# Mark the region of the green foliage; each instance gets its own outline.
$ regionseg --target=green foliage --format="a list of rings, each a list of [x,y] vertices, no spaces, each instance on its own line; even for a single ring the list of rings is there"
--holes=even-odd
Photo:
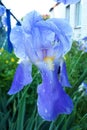
[[[0,86],[1,90],[4,89],[4,90],[8,90],[9,86],[10,87],[13,77],[13,75],[15,71],[17,64],[17,60],[18,60],[13,53],[11,54],[2,49],[0,49]]]
[[[85,71],[87,70],[87,53],[85,53],[82,51],[77,50],[77,46],[75,42],[73,42],[73,45],[71,50],[68,54],[67,52],[66,59],[67,69],[70,82],[73,87],[75,84],[84,72]],[[85,76],[83,80],[87,77]]]
[[[6,93],[9,89],[10,88],[17,64],[18,59],[16,58],[14,54],[10,54],[7,52],[3,50],[0,50],[1,53],[0,58],[0,129],[3,130],[50,130],[87,130],[87,95],[84,90],[84,89],[80,91],[79,88],[79,86],[84,80],[87,81],[87,54],[77,50],[77,47],[75,42],[74,41],[72,48],[69,53],[65,56],[67,68],[68,73],[70,82],[72,86],[72,88],[66,88],[67,93],[72,97],[74,105],[74,107],[73,112],[69,115],[60,115],[55,121],[49,122],[45,121],[38,115],[37,110],[36,104],[37,98],[37,86],[40,82],[41,84],[41,76],[38,70],[34,65],[32,68],[33,72],[32,73],[33,78],[33,82],[29,85],[25,87],[24,88],[22,91],[17,94],[10,96]]]

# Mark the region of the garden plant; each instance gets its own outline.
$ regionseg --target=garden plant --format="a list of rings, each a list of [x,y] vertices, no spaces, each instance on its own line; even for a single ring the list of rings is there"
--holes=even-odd
[[[11,12],[4,5],[0,0],[0,62],[0,129],[3,130],[87,130],[87,37],[78,40],[72,39],[72,29],[68,22],[64,19],[56,18],[51,18],[47,15],[42,15],[38,12],[34,10],[28,13],[23,17],[21,21],[17,20]],[[55,0],[59,5],[62,1],[65,4],[72,4],[77,2],[80,0]],[[17,22],[16,26],[11,29],[10,16],[11,14]],[[4,15],[6,12],[6,16]]]

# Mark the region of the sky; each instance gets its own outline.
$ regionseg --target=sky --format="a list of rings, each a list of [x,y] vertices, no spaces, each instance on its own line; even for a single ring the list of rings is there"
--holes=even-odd
[[[25,15],[31,11],[35,10],[42,14],[48,14],[52,17],[56,17],[60,18],[62,15],[64,18],[64,14],[61,13],[65,12],[62,10],[64,9],[61,3],[59,7],[58,5],[58,8],[56,7],[53,12],[49,13],[49,9],[55,5],[57,3],[53,0],[2,0],[3,4],[5,5],[7,9],[11,9],[10,10],[19,21],[20,21],[21,18],[25,16]],[[16,22],[11,16],[11,23],[12,27],[15,26]]]
[[[11,12],[19,19],[20,19],[24,16],[29,12],[33,10],[35,10],[41,13],[42,14],[48,14],[49,10],[55,3],[53,0],[2,0],[3,4],[9,9],[11,9]]]

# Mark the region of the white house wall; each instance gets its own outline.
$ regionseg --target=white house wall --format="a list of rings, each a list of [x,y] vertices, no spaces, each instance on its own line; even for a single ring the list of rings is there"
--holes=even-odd
[[[59,5],[50,13],[51,17],[61,18],[65,18],[65,5],[61,3],[60,5]]]
[[[81,20],[82,24],[81,22],[82,28],[81,27],[82,32],[81,33],[82,37],[87,36],[87,0],[83,0],[81,1],[82,7],[82,12],[81,16],[82,14],[81,18],[82,16]]]
[[[73,39],[77,40],[84,37],[85,36],[87,36],[87,0],[81,0],[81,26],[77,27],[75,27],[75,4],[70,5],[70,22],[69,20],[71,27],[72,25],[73,31]],[[59,6],[54,9],[54,17],[62,18],[66,18],[66,6],[68,5],[60,4]]]
[[[82,37],[87,36],[87,0],[81,0],[81,26],[77,28],[73,28],[74,32],[74,39],[78,40],[79,39],[84,38]],[[71,17],[72,17],[72,16],[71,15]]]

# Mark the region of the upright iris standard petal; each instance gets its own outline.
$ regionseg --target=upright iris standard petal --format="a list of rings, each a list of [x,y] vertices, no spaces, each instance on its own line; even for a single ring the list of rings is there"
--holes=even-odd
[[[4,14],[6,10],[4,6],[0,5],[0,16],[2,16]]]
[[[16,71],[12,85],[8,93],[8,94],[12,95],[10,94],[14,94],[18,92],[23,89],[23,87],[31,82],[32,82],[31,71],[32,67],[31,69],[31,64],[30,63],[25,61],[24,63],[20,63],[17,68]]]
[[[31,12],[25,16],[23,22],[22,21],[23,28],[26,30],[24,31],[28,33],[32,32],[32,27],[35,27],[35,23],[36,23],[41,20],[42,20],[42,16],[38,13],[35,11],[33,11]]]
[[[48,121],[52,121],[52,120],[56,119],[59,114],[70,114],[72,112],[73,106],[72,100],[70,98],[64,91],[61,85],[58,80],[57,76],[57,72],[56,71],[42,70],[41,72],[43,81],[42,84],[39,85],[37,90],[38,92],[38,98],[37,102],[38,110],[39,113],[42,118]]]
[[[59,3],[69,4],[73,4],[79,2],[81,0],[53,0]]]
[[[23,58],[27,57],[24,45],[25,40],[26,42],[25,38],[25,34],[24,36],[23,30],[21,26],[17,26],[15,27],[11,30],[10,39],[12,42],[14,49],[14,51],[17,57],[22,59]]]
[[[72,87],[71,86],[69,82],[67,73],[66,69],[66,65],[64,61],[62,61],[60,65],[60,79],[59,80],[62,86],[68,87]]]
[[[56,35],[56,39],[54,40],[58,40],[62,43],[60,44],[63,45],[63,53],[65,54],[71,49],[72,43],[72,28],[71,27],[65,19],[60,19],[52,18],[48,21],[51,21],[59,28],[60,32],[60,34],[56,32],[55,31]]]
[[[41,29],[42,31],[41,32],[43,33],[43,30],[47,29],[50,30],[50,31],[55,33],[55,35],[54,40],[62,45],[60,46],[63,46],[62,51],[63,54],[67,53],[71,48],[72,44],[71,35],[72,37],[72,29],[66,20],[64,19],[51,18],[45,21],[40,21],[36,23],[37,27]],[[46,38],[48,36],[46,32]]]
[[[23,22],[22,21],[22,26],[18,27],[18,26],[12,29],[11,36],[11,40],[13,44],[15,53],[19,58],[26,57],[26,53],[31,60],[32,62],[32,58],[34,58],[33,61],[34,62],[38,61],[39,56],[40,57],[39,61],[41,58],[38,54],[40,54],[37,52],[41,52],[41,50],[49,48],[54,48],[54,51],[59,51],[59,47],[60,49],[61,55],[63,55],[69,51],[71,47],[72,43],[71,40],[72,30],[70,26],[68,24],[64,19],[52,19],[46,20],[44,21],[40,15],[37,12],[33,11],[25,16]],[[58,54],[58,57],[60,53],[56,53],[56,54],[55,58]],[[20,47],[19,45],[20,43]]]

